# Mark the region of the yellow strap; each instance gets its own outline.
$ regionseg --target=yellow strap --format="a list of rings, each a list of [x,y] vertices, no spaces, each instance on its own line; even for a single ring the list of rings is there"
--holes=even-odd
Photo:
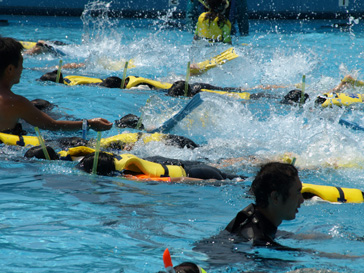
[[[212,90],[202,89],[200,90],[204,92],[215,93],[225,95],[242,99],[247,100],[251,99],[250,98],[250,93],[246,92],[241,92],[243,93],[236,92],[220,91]]]

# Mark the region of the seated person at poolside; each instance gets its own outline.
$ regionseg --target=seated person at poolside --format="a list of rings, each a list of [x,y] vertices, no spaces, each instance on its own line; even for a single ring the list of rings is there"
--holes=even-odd
[[[231,25],[230,21],[226,18],[224,14],[229,4],[227,0],[207,0],[205,1],[207,8],[208,6],[209,11],[203,13],[199,16],[194,37],[195,40],[201,39],[205,39],[212,42],[220,42],[227,43],[231,44]]]
[[[19,131],[18,124],[19,118],[34,126],[37,126],[42,129],[55,130],[82,130],[82,121],[77,121],[55,120],[50,117],[46,114],[35,107],[29,100],[22,96],[14,94],[11,90],[13,85],[19,83],[23,67],[23,58],[21,53],[24,47],[17,41],[11,38],[0,37],[0,59],[2,60],[0,66],[0,132],[15,134]],[[97,131],[104,130],[108,130],[112,127],[112,123],[102,118],[97,118],[88,120],[89,127]]]
[[[56,49],[48,42],[41,40],[39,40],[33,47],[23,52],[26,55],[35,55],[44,54],[48,53],[57,56],[64,56],[65,54],[61,51],[57,49]],[[57,41],[52,41],[51,43],[55,45],[65,45],[65,43]]]

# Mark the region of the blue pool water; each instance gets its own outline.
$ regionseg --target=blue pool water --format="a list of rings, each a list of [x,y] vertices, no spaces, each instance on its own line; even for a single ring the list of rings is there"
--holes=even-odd
[[[364,256],[364,229],[362,225],[363,204],[336,204],[308,201],[303,204],[296,219],[282,224],[280,229],[300,234],[318,234],[330,235],[331,239],[281,239],[279,243],[294,247],[312,249],[313,253],[280,252],[263,249],[248,249],[247,253],[259,255],[259,259],[245,259],[233,264],[228,255],[224,264],[210,264],[204,254],[192,251],[195,242],[218,233],[233,218],[238,211],[254,200],[246,193],[260,161],[280,159],[286,151],[296,156],[302,182],[364,189],[364,154],[363,131],[353,130],[339,124],[340,117],[364,125],[362,108],[358,106],[353,109],[330,108],[322,110],[313,109],[313,101],[300,109],[280,105],[276,99],[245,102],[223,96],[203,94],[204,102],[171,132],[188,137],[204,146],[192,151],[165,146],[161,143],[137,144],[133,153],[139,156],[159,155],[176,158],[217,162],[227,158],[245,157],[242,161],[222,167],[224,171],[247,175],[248,179],[243,182],[232,181],[221,183],[175,184],[130,181],[117,177],[92,176],[76,170],[73,162],[47,162],[43,160],[27,160],[23,158],[26,148],[0,145],[0,267],[2,272],[156,272],[163,269],[162,255],[165,248],[169,247],[174,265],[187,261],[196,262],[209,272],[286,272],[302,268],[329,269],[340,272],[364,272],[364,259],[351,260],[338,257],[321,257],[318,252]],[[251,34],[246,37],[234,37],[233,44],[240,57],[199,77],[191,78],[191,82],[205,82],[220,86],[249,87],[272,84],[283,85],[288,87],[265,92],[282,96],[306,75],[306,90],[312,98],[336,86],[344,75],[351,74],[363,80],[364,38],[363,23],[356,21],[352,27],[344,30],[329,27],[336,21],[252,21],[250,26]],[[226,49],[224,45],[211,48],[192,46],[192,34],[163,24],[169,19],[135,21],[109,18],[90,18],[86,14],[82,22],[81,18],[7,16],[10,25],[0,29],[1,35],[29,41],[44,40],[61,40],[71,45],[64,47],[63,62],[86,62],[86,68],[74,71],[64,70],[65,75],[83,75],[103,78],[113,75],[122,76],[123,70],[113,71],[102,66],[104,60],[133,59],[136,67],[128,70],[128,74],[170,82],[184,78],[187,62],[203,60]],[[25,58],[21,82],[13,87],[13,91],[30,99],[44,98],[58,105],[57,113],[82,118],[102,117],[113,121],[129,113],[143,114],[147,126],[158,126],[185,105],[189,100],[166,97],[161,91],[105,89],[87,86],[70,87],[51,83],[43,83],[34,81],[57,64],[60,59],[47,55]],[[42,131],[44,138],[58,137],[66,134]],[[114,128],[101,136],[105,137],[122,133],[120,129]],[[342,168],[346,163],[357,167]],[[95,137],[96,133],[90,130],[89,137]]]

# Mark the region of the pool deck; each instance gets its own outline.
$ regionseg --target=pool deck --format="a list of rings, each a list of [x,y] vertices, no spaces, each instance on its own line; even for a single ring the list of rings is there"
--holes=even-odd
[[[247,0],[249,18],[254,19],[267,19],[271,18],[286,19],[300,19],[304,18],[315,19],[338,19],[353,16],[357,18],[362,18],[364,13],[364,1],[360,0],[313,0],[309,1],[299,0]],[[89,0],[50,0],[46,1],[32,0],[0,0],[0,15],[47,15],[52,16],[57,15],[80,16]],[[173,9],[172,13],[174,18],[184,18],[188,0],[126,0],[120,1],[116,0],[111,3],[110,8],[114,16],[129,18],[136,17],[140,18],[143,17],[151,18],[166,14],[169,10]],[[236,0],[240,2],[245,0]]]

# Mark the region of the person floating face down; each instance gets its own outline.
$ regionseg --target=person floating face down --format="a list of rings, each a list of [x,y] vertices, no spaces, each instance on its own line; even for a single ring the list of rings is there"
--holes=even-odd
[[[155,163],[153,166],[159,165],[164,169],[166,173],[165,177],[170,175],[173,176],[169,170],[169,166],[178,166],[179,169],[183,169],[185,176],[171,177],[170,181],[176,182],[181,181],[207,180],[210,179],[215,180],[238,179],[245,179],[245,176],[225,173],[216,168],[198,161],[187,161],[162,157],[158,156],[154,156],[141,159],[145,161]],[[119,156],[111,153],[100,152],[98,157],[97,172],[98,175],[112,176],[113,175],[129,175],[140,174],[122,169],[119,170],[115,160],[121,160],[124,155]],[[83,156],[78,166],[78,168],[86,172],[91,173],[93,168],[95,153],[93,152]],[[24,156],[27,158],[34,158],[45,159],[45,155],[41,146],[36,146],[29,149]],[[49,155],[51,160],[59,160],[60,156],[56,153],[52,147],[46,146]]]
[[[234,219],[217,235],[197,243],[194,250],[206,253],[213,259],[220,259],[222,255],[232,254],[232,250],[235,243],[247,243],[253,246],[258,246],[271,247],[282,250],[287,249],[293,250],[295,249],[283,246],[275,240],[278,226],[285,220],[291,220],[295,219],[297,212],[304,200],[301,192],[302,184],[298,176],[298,171],[293,165],[284,163],[275,162],[271,162],[262,166],[252,183],[250,191],[252,192],[255,198],[255,203],[250,204],[238,213]],[[242,259],[240,255],[237,259]]]
[[[229,20],[225,16],[225,10],[229,7],[229,2],[226,0],[206,0],[205,3],[209,10],[208,12],[205,12],[200,15],[197,22],[196,27],[194,38],[196,40],[200,39],[204,39],[208,40],[212,42],[220,42],[227,43],[231,44],[231,24]]]
[[[82,130],[82,121],[55,120],[35,107],[29,100],[22,96],[14,94],[11,90],[12,86],[20,82],[20,80],[23,68],[23,58],[21,53],[24,47],[19,42],[12,38],[0,37],[0,113],[0,132],[10,132],[17,126],[19,119],[21,119],[34,126],[36,126],[42,129],[55,130]],[[88,120],[88,126],[95,130],[109,130],[113,124],[102,118],[97,118]]]
[[[63,56],[65,55],[62,51],[57,49],[53,46],[52,47],[51,43],[54,45],[66,45],[65,43],[58,41],[47,42],[43,40],[38,40],[38,42],[31,48],[25,51],[24,52],[25,55],[33,55],[46,54],[48,53],[58,57],[59,56]]]
[[[121,88],[122,83],[122,79],[118,77],[114,76],[109,77],[103,80],[102,79],[85,77],[81,76],[65,76],[64,78],[62,73],[59,73],[58,83],[69,85],[93,85],[105,87],[110,88]],[[46,81],[57,82],[57,75],[58,71],[54,69],[54,71],[46,73],[39,78],[39,81]]]

